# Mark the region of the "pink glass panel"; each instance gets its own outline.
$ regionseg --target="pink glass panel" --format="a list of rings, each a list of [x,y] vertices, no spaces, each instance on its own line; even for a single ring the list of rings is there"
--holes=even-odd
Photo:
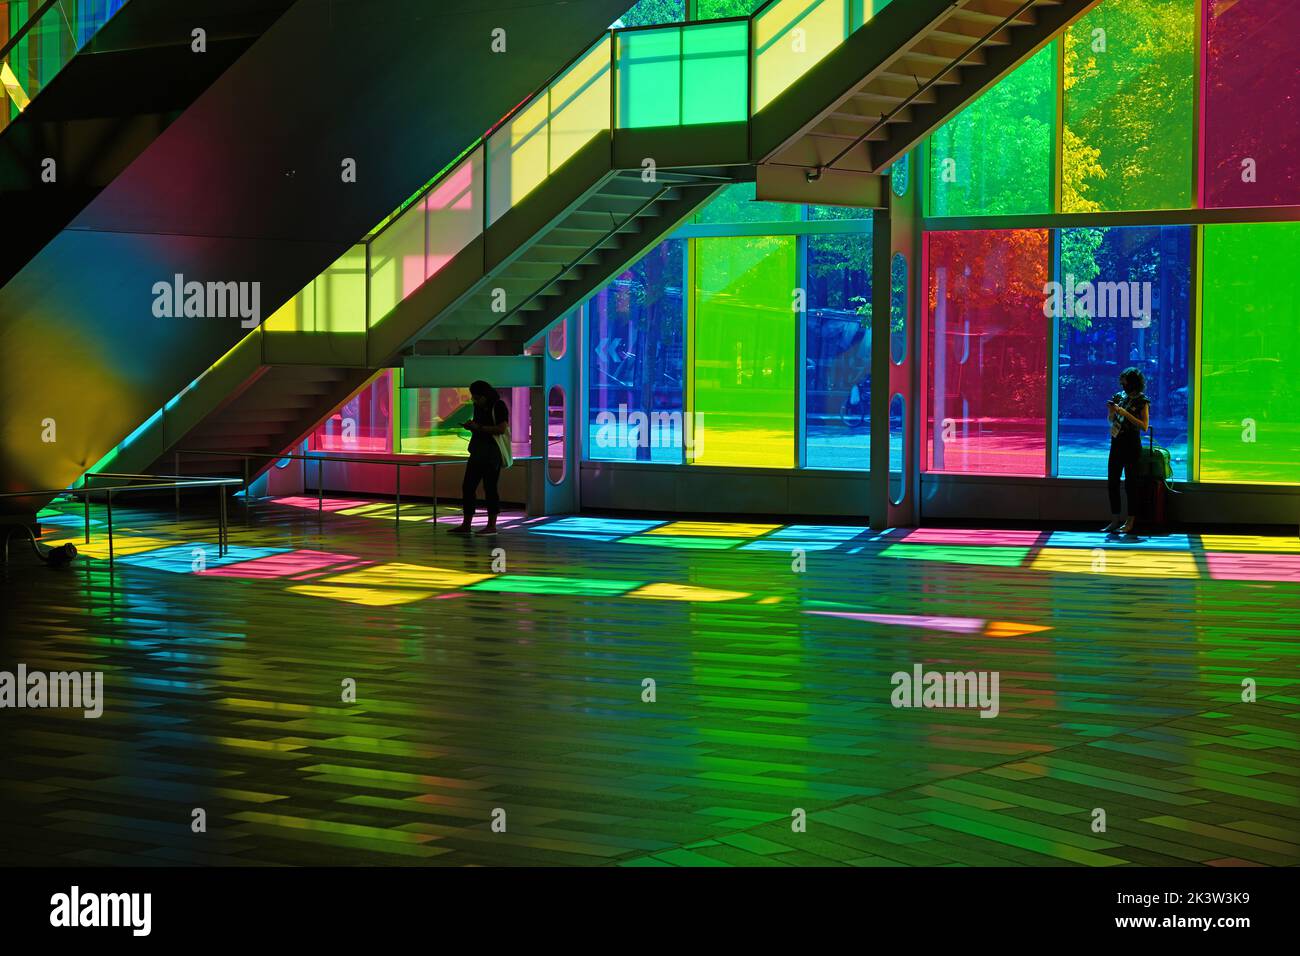
[[[934,232],[927,235],[926,384],[925,469],[932,472],[1041,476],[1046,474],[1046,425],[1049,334],[1044,309],[1049,256],[1048,230]]]
[[[384,370],[340,406],[312,435],[310,449],[318,451],[387,453],[391,451],[391,399],[392,395],[391,370]]]
[[[1205,39],[1204,122],[1202,133],[1204,156],[1204,205],[1210,207],[1300,205],[1300,76],[1296,48],[1300,32],[1300,4],[1293,0],[1207,0]]]

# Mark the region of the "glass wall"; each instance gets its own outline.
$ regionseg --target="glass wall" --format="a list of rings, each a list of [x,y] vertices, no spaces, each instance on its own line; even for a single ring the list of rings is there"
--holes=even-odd
[[[1200,380],[1200,474],[1203,481],[1300,484],[1300,268],[1300,223],[1217,225],[1204,226]]]
[[[1048,326],[1042,301],[1048,273],[1049,239],[1047,230],[936,232],[927,235],[928,299],[925,322],[926,370],[925,464],[929,471],[953,473],[1044,476],[1047,468],[1046,442]]]
[[[744,122],[748,117],[748,22],[734,21],[635,31],[617,34],[617,124],[620,129],[716,123]]]
[[[804,398],[806,466],[810,468],[868,469],[870,464],[871,280],[872,237],[870,231],[863,233],[808,235],[806,239],[807,307],[804,315],[806,352]]]
[[[683,297],[687,240],[671,239],[663,242],[587,302],[588,398],[588,458],[595,460],[626,460],[677,463],[683,462],[684,422],[685,307]]]
[[[1137,367],[1145,374],[1155,440],[1169,449],[1176,481],[1188,479],[1188,377],[1190,340],[1192,229],[1186,226],[1064,229],[1059,232],[1058,292],[1047,301],[1058,328],[1057,446],[1059,475],[1073,477],[1106,477],[1109,443],[1105,402],[1119,390],[1119,373],[1128,367]]]
[[[795,343],[796,238],[792,236],[700,238],[692,242],[694,306],[691,324],[693,410],[699,417],[704,443],[697,442],[692,460],[698,464],[791,468],[795,463],[795,392],[798,382]]]

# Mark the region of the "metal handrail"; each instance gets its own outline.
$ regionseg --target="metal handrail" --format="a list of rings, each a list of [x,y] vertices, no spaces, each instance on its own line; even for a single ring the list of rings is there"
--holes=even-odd
[[[304,454],[290,453],[278,454],[190,449],[176,449],[174,453],[175,470],[180,472],[180,462],[183,455],[242,459],[244,476],[242,480],[243,487],[245,520],[248,518],[249,498],[248,492],[250,483],[248,466],[250,459],[318,461],[317,481],[318,491],[318,521],[323,515],[323,466],[326,461],[390,465],[395,466],[395,504],[394,515],[395,527],[400,531],[401,485],[401,468],[406,467],[429,467],[434,469],[431,485],[433,490],[433,515],[436,521],[438,502],[436,469],[438,465],[467,463],[468,458],[454,458],[414,461],[399,458],[383,459],[322,453],[310,453]],[[542,460],[542,456],[530,456],[513,457],[514,462],[528,462]],[[176,506],[179,510],[179,488],[176,492]],[[240,483],[241,479],[228,479],[234,483]]]
[[[81,497],[84,505],[84,544],[90,543],[90,498],[92,494],[104,494],[105,500],[110,571],[114,565],[115,556],[112,511],[112,497],[114,492],[149,491],[171,488],[176,489],[177,503],[179,508],[179,488],[184,487],[217,487],[219,491],[218,530],[218,556],[224,556],[228,550],[228,529],[225,487],[241,484],[239,479],[213,477],[209,478],[180,478],[147,484],[132,483],[93,488],[88,483],[80,489],[33,489],[16,492],[0,492],[0,498],[48,497],[52,500],[63,497],[73,498]],[[133,475],[105,473],[103,477],[152,480],[173,478],[178,476]],[[87,472],[86,479],[101,477]],[[7,561],[7,538],[5,555]]]

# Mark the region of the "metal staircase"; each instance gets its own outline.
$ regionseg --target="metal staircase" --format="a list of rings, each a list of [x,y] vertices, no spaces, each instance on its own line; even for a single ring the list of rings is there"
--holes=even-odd
[[[1096,4],[1098,0],[896,0],[849,33],[841,42],[739,122],[626,129],[617,122],[619,87],[611,82],[610,123],[521,199],[493,218],[484,204],[482,229],[383,315],[367,317],[366,369],[393,366],[414,355],[517,354],[556,320],[617,275],[699,209],[726,184],[758,180],[759,197],[880,207],[889,199],[881,177],[891,164]],[[281,432],[258,437],[276,453],[302,440],[361,384],[355,375],[338,375],[336,390],[324,392],[312,413],[286,420]],[[270,384],[297,374],[288,364],[257,370],[264,388],[236,407],[213,400],[203,427],[217,427],[223,416],[265,408],[269,421],[282,419],[270,405],[255,406],[255,396],[276,394]],[[483,146],[427,189],[429,196],[462,170],[492,166]],[[760,20],[783,7],[779,1],[762,7],[752,18],[749,31],[751,83]],[[609,70],[617,78],[619,33],[615,35]],[[182,445],[210,448],[215,436],[185,440]],[[653,177],[645,176],[645,157],[657,160]]]

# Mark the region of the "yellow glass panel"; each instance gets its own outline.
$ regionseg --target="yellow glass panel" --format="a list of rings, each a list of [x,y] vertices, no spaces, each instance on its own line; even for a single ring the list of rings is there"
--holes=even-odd
[[[735,600],[749,596],[749,592],[722,590],[668,583],[650,583],[624,596],[631,598],[704,602],[715,602]]]
[[[359,244],[352,247],[307,286],[268,318],[263,324],[267,332],[364,332],[366,327],[365,277],[365,245]]]
[[[489,137],[487,143],[489,224],[493,223],[540,184],[548,174],[548,95],[543,94],[521,109],[519,113]]]
[[[645,534],[654,535],[747,538],[757,537],[778,529],[782,526],[778,524],[760,524],[712,522],[677,521],[646,531]]]
[[[550,92],[550,146],[549,169],[552,173],[599,133],[609,129],[611,93],[611,42],[608,35],[552,85]]]
[[[1115,549],[1049,548],[1041,551],[1031,566],[1033,570],[1156,578],[1196,578],[1200,576],[1194,556],[1186,553],[1157,553],[1147,550],[1126,551]]]
[[[846,0],[779,0],[754,18],[755,62],[754,76],[755,92],[755,111],[761,110],[839,45],[864,21],[850,12],[854,5]],[[868,1],[862,7],[871,8]]]
[[[371,241],[370,278],[370,311],[375,322],[382,319],[400,302],[423,283],[425,276],[425,229],[426,207],[424,201],[412,205]]]

